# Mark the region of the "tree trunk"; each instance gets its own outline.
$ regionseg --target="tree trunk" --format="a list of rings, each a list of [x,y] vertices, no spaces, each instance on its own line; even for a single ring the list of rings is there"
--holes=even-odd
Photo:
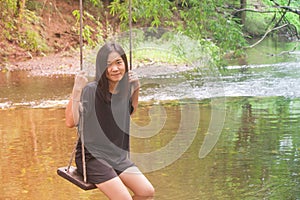
[[[247,12],[244,11],[240,12],[240,14],[241,24],[244,25],[246,20],[246,13]],[[240,9],[242,10],[246,9],[247,5],[247,0],[240,0]]]

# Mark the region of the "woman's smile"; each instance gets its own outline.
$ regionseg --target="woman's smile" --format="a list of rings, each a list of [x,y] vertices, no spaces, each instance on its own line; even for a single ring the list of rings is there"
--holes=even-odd
[[[121,56],[116,52],[111,52],[108,57],[107,63],[107,67],[106,76],[112,87],[121,80],[125,74],[125,64]]]
[[[118,74],[110,74],[111,78],[110,77],[111,81],[120,81],[123,77],[124,76],[120,73],[116,73]]]

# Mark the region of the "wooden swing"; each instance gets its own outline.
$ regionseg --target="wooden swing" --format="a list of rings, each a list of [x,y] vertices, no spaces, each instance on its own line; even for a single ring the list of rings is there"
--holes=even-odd
[[[97,188],[96,185],[88,182],[87,181],[86,169],[85,156],[84,141],[83,132],[82,127],[83,129],[83,120],[80,120],[80,125],[78,131],[78,137],[77,142],[73,150],[68,166],[58,168],[57,170],[57,174],[63,178],[67,180],[84,190],[89,190]],[[83,170],[83,174],[82,174],[78,172],[76,167],[72,166],[71,165],[75,155],[76,149],[77,144],[78,146],[78,140],[81,139],[82,156]],[[80,0],[80,68],[82,71],[83,59],[82,48],[83,44],[82,35],[83,21],[82,17],[83,15],[83,11],[82,0]],[[131,5],[131,0],[129,0],[129,18],[130,40],[129,44],[130,64],[130,71],[132,68],[132,26]]]

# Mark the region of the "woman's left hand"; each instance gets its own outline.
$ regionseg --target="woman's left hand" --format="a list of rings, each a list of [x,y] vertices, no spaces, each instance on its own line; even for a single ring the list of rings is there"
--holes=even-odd
[[[140,87],[140,84],[139,79],[137,75],[134,71],[130,70],[131,71],[128,71],[129,82],[133,87],[133,91],[134,91]]]

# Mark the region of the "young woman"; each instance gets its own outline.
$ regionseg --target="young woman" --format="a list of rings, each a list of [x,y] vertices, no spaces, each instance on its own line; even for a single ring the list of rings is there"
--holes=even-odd
[[[140,84],[133,72],[128,70],[128,64],[126,55],[123,49],[117,43],[107,43],[98,51],[96,62],[96,76],[95,81],[88,83],[83,73],[79,73],[76,77],[71,97],[66,109],[66,125],[69,127],[82,126],[84,143],[85,147],[86,171],[88,182],[93,183],[110,199],[114,200],[141,199],[153,199],[154,193],[154,188],[148,180],[129,158],[129,133],[130,115],[137,109],[138,103],[139,88]],[[83,172],[82,165],[81,139],[79,139],[75,160],[79,172]],[[128,187],[133,194],[133,198],[127,189]]]

